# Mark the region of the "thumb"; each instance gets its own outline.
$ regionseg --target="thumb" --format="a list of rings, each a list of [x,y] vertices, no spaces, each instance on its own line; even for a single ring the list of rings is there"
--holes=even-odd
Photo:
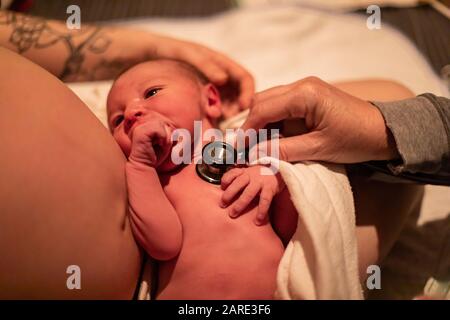
[[[252,148],[249,153],[250,158],[256,159],[261,157],[268,156],[289,162],[293,162],[305,160],[323,160],[324,155],[322,153],[324,140],[320,132],[311,132],[296,136],[269,140],[262,142]]]
[[[255,109],[251,107],[249,112],[244,122],[238,129],[242,129],[245,133],[246,130],[251,129],[257,130],[263,128],[266,124],[259,116],[255,115]]]
[[[287,85],[282,87],[276,87],[265,91],[256,95],[247,118],[241,128],[245,130],[252,128],[256,130],[262,128],[268,124],[289,118],[305,118],[306,114],[306,106],[303,99],[293,99],[299,97],[292,92]]]
[[[279,149],[280,159],[289,162],[293,162],[305,160],[324,160],[323,148],[324,146],[324,141],[322,133],[318,131],[313,131],[300,135],[291,137],[283,138],[279,140]]]

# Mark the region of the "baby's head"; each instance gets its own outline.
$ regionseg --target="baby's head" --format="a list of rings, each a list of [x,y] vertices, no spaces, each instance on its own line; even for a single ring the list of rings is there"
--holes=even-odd
[[[131,134],[136,125],[143,123],[154,117],[158,117],[174,129],[181,128],[188,129],[193,138],[194,126],[194,121],[202,121],[203,127],[210,128],[221,115],[221,103],[218,91],[200,72],[193,67],[181,61],[164,59],[141,63],[129,69],[118,77],[114,83],[108,95],[107,104],[108,125],[114,137],[127,157],[129,156],[131,149]]]

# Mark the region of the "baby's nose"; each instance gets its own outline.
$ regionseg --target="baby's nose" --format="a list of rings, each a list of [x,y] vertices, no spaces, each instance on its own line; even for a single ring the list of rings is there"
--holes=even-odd
[[[140,111],[133,111],[135,112],[130,112],[125,115],[124,126],[125,133],[128,134],[129,130],[133,127],[134,123],[138,120],[138,118],[142,116],[142,112]]]

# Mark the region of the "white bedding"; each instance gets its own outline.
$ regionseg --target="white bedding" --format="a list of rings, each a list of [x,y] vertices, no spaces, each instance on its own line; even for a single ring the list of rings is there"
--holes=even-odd
[[[285,6],[275,7],[267,5],[260,7],[250,7],[238,9],[224,14],[204,19],[147,19],[120,23],[195,41],[224,52],[250,70],[255,77],[258,91],[276,85],[288,83],[310,75],[316,75],[329,82],[361,78],[388,78],[401,82],[417,94],[429,92],[448,97],[447,90],[443,82],[433,71],[425,59],[408,39],[384,23],[381,30],[368,30],[364,17],[351,14],[334,14],[302,8],[298,6]],[[428,186],[420,219],[420,224],[443,219],[450,214],[450,188]],[[105,99],[110,85],[109,81],[100,83],[72,84],[68,85],[91,109],[105,124]],[[421,259],[411,252],[409,256],[402,256],[403,261],[413,264]],[[402,270],[390,272],[393,279],[402,274]],[[420,236],[406,242],[420,241]],[[438,263],[448,263],[449,258]],[[447,267],[440,265],[439,269]]]

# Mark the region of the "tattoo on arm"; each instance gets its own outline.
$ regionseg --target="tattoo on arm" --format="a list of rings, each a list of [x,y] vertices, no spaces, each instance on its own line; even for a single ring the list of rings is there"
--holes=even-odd
[[[62,80],[97,80],[103,78],[105,73],[112,75],[118,74],[131,64],[119,59],[113,60],[108,60],[101,57],[111,45],[112,40],[101,27],[94,26],[86,27],[82,30],[71,32],[59,30],[49,25],[45,19],[18,14],[8,11],[0,11],[0,25],[12,26],[12,32],[9,38],[9,42],[16,48],[20,55],[31,49],[44,49],[61,43],[67,48],[68,56],[65,61],[61,73],[57,76]],[[83,68],[83,63],[85,62],[87,54],[99,55],[98,61],[95,65],[88,68]]]

